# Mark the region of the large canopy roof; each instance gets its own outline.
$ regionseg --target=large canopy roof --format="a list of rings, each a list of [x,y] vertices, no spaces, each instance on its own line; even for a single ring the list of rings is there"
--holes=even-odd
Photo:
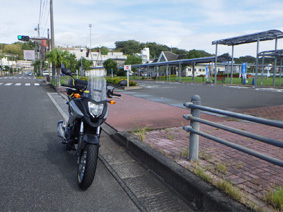
[[[281,50],[276,50],[264,51],[259,53],[259,56],[270,57],[279,57],[283,58],[283,49],[279,49]]]
[[[133,68],[149,67],[158,66],[166,66],[167,64],[170,65],[189,64],[206,63],[214,62],[215,60],[215,56],[211,57],[207,57],[199,58],[190,59],[176,60],[163,62],[151,63],[146,64],[132,65]],[[218,61],[225,61],[230,60],[222,56],[218,56]]]
[[[238,45],[247,43],[251,43],[259,41],[273,40],[277,38],[283,38],[283,32],[279,30],[269,30],[267,31],[256,33],[240,36],[225,39],[217,40],[212,42],[212,45],[219,44],[231,46],[234,45]]]

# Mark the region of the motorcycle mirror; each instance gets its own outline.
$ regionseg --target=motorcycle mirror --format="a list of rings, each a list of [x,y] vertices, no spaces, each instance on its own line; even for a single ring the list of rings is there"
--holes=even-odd
[[[119,86],[126,86],[127,84],[127,80],[122,80],[119,82]]]
[[[72,73],[70,69],[66,68],[61,68],[61,70],[63,74],[71,76]]]
[[[107,88],[110,90],[112,90],[116,87],[111,86],[107,86]]]

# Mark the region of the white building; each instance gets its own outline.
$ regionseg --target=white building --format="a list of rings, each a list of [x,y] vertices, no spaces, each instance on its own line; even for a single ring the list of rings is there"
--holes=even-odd
[[[103,66],[104,61],[111,59],[118,63],[117,64],[118,67],[123,67],[124,64],[127,58],[128,57],[121,52],[108,52],[108,54],[106,55],[102,55],[100,51],[96,52],[89,52],[88,58],[87,55],[87,49],[85,48],[65,48],[63,49],[75,55],[77,60],[80,60],[82,57],[88,60],[94,61],[93,62],[93,70],[90,72],[96,72],[100,74],[98,75],[106,75],[106,71]],[[91,73],[85,72],[86,76],[87,76]]]
[[[136,55],[142,58],[142,64],[149,63],[150,61],[150,52],[149,48],[144,47],[146,48],[142,49],[140,55],[138,52]]]
[[[16,65],[16,62],[14,61],[9,61],[7,57],[2,57],[4,58],[0,59],[0,65],[3,67],[7,66],[12,67],[14,67],[15,69]]]
[[[96,67],[100,67],[103,66],[103,62],[109,59],[111,59],[117,62],[118,67],[122,67],[127,59],[127,57],[125,54],[124,56],[122,52],[108,52],[108,54],[107,55],[103,55],[99,52],[91,52],[91,55],[87,58],[86,59],[95,61],[94,62],[94,66]]]
[[[195,76],[202,76],[206,75],[206,71],[207,69],[209,74],[214,73],[214,64],[204,64],[200,65],[195,65],[194,69],[195,73]],[[186,77],[194,76],[193,75],[193,66],[186,66],[185,70],[183,70]],[[217,68],[217,73],[225,73],[226,69],[224,64],[223,66],[218,65]]]
[[[93,66],[95,67],[99,67],[103,66],[103,62],[107,60],[108,59],[112,59],[117,62],[118,66],[121,67],[123,66],[125,61],[126,61],[127,57],[125,54],[124,56],[122,52],[108,52],[108,54],[106,55],[102,55],[101,52],[90,52],[88,58],[87,55],[87,49],[85,48],[65,48],[63,49],[75,55],[77,60],[80,60],[82,57],[88,60],[92,60],[94,62]]]
[[[33,69],[32,63],[34,62],[32,61],[22,60],[18,60],[16,65],[18,69],[19,68],[22,68],[23,70],[27,69],[25,70],[29,70]]]

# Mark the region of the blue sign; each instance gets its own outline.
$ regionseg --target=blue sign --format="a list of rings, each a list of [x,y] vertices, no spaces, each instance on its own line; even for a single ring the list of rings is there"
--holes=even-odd
[[[206,72],[206,79],[209,79],[209,73],[207,65],[205,68]]]
[[[242,63],[242,75],[244,79],[246,79],[247,73],[247,63]]]
[[[243,85],[247,84],[246,83],[247,69],[247,63],[242,63],[242,71]]]

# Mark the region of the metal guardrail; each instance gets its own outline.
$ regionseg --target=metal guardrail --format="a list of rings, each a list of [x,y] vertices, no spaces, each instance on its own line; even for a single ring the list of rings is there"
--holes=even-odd
[[[191,122],[190,126],[184,126],[183,129],[188,132],[190,132],[189,158],[189,160],[198,161],[199,143],[199,135],[209,139],[222,144],[267,161],[277,165],[283,167],[283,161],[263,154],[242,146],[211,135],[205,133],[200,131],[200,123],[202,123],[211,126],[234,133],[243,136],[273,145],[278,147],[283,148],[283,141],[281,141],[266,137],[258,135],[245,131],[237,129],[227,126],[219,124],[206,120],[200,118],[200,110],[205,111],[223,115],[235,118],[249,121],[262,124],[280,128],[283,128],[283,121],[279,121],[266,119],[247,115],[228,111],[218,109],[204,106],[201,106],[201,98],[197,95],[193,95],[190,102],[184,103],[184,106],[191,109],[191,114],[185,115],[183,117]]]

